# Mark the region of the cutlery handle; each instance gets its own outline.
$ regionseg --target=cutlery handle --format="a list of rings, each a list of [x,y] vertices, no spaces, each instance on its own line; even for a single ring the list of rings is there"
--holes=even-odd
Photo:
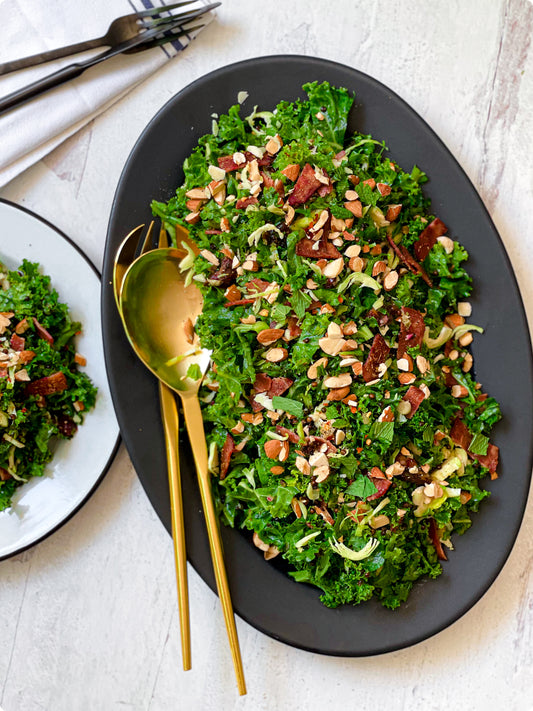
[[[236,676],[239,694],[246,695],[246,688],[240,650],[227,577],[225,569],[222,546],[212,493],[210,477],[207,466],[208,458],[202,415],[197,395],[189,396],[185,393],[181,393],[185,420],[195,461],[210,546],[218,592],[222,607]]]
[[[191,655],[189,609],[187,574],[187,563],[181,482],[179,466],[179,416],[174,393],[164,384],[160,380],[159,384],[160,406],[165,438],[169,483],[172,530],[178,598],[183,669],[186,671],[191,669]]]
[[[29,56],[19,59],[13,60],[0,64],[0,75],[4,75],[15,71],[49,62],[53,60],[83,52],[104,45],[104,38],[97,38],[99,39],[90,40],[51,50]]]
[[[16,106],[34,97],[43,92],[56,87],[65,82],[81,75],[87,66],[83,62],[66,66],[10,94],[0,99],[0,113]]]

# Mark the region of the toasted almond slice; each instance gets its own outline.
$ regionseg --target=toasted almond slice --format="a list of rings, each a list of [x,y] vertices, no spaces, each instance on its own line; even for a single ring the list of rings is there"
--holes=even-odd
[[[318,368],[322,366],[322,367],[326,367],[328,363],[328,357],[322,357],[316,361],[308,368],[307,373],[307,377],[312,380],[315,380],[318,376]]]
[[[264,356],[267,361],[275,363],[284,360],[288,357],[288,350],[284,348],[279,347],[275,348],[270,348]]]
[[[274,343],[281,338],[284,334],[284,329],[277,329],[265,329],[261,331],[257,334],[257,339],[260,344],[265,345],[270,345]]]
[[[325,379],[323,384],[327,389],[342,388],[349,386],[352,382],[352,376],[348,373],[343,373],[337,376],[331,376]]]

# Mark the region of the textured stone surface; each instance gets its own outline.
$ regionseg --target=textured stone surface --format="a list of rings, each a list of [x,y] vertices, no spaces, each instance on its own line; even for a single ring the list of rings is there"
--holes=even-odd
[[[333,708],[407,710],[530,708],[533,676],[533,584],[531,578],[533,551],[533,516],[530,506],[514,549],[504,569],[484,598],[457,623],[433,638],[407,650],[368,659],[328,658],[295,650],[266,637],[240,620],[238,624],[249,695],[238,699],[218,600],[193,570],[189,570],[194,669],[182,673],[171,541],[149,504],[123,448],[106,478],[86,506],[52,537],[22,555],[0,563],[0,706],[6,711],[144,711],[248,709],[254,711]],[[225,0],[216,21],[188,50],[46,158],[0,191],[0,195],[35,210],[70,235],[100,266],[109,211],[118,177],[137,136],[154,113],[185,84],[224,64],[259,55],[293,53],[322,56],[355,67],[386,83],[421,114],[450,148],[478,189],[501,235],[516,272],[530,319],[533,314],[533,243],[529,212],[533,203],[533,173],[531,153],[533,142],[533,4],[527,0],[437,0],[433,2],[340,0],[330,4],[316,0],[264,1]]]

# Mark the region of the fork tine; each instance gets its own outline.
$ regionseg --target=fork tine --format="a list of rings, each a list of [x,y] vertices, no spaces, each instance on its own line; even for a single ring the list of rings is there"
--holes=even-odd
[[[146,30],[156,28],[161,25],[161,31],[164,31],[163,26],[172,23],[176,26],[182,25],[201,17],[217,7],[222,3],[218,2],[215,2],[210,4],[209,4],[188,12],[179,13],[165,17],[158,17],[154,19],[150,19],[143,21],[142,25]]]
[[[180,30],[179,32],[171,30],[170,31],[162,30],[162,33],[167,32],[162,36],[152,40],[132,51],[141,51],[166,44],[166,43],[174,41],[184,37],[188,37],[193,32],[198,31],[204,27],[204,24],[200,24],[192,27],[182,27],[179,25],[175,28]]]
[[[142,11],[136,12],[135,15],[140,18],[145,17],[149,17],[157,15],[188,5],[192,4],[198,0],[184,0],[184,1],[156,8],[147,9]]]

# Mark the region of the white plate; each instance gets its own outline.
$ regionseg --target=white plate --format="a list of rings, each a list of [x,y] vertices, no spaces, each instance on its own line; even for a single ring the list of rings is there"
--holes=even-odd
[[[65,522],[89,497],[105,473],[116,450],[119,434],[105,371],[100,313],[100,279],[96,270],[84,255],[65,235],[41,218],[10,203],[0,201],[0,260],[10,269],[18,268],[24,258],[40,264],[43,273],[49,275],[61,301],[67,303],[72,319],[82,322],[82,333],[76,340],[77,349],[88,361],[84,369],[98,389],[96,405],[88,414],[72,440],[59,442],[43,477],[35,478],[18,489],[14,495],[12,507],[0,513],[0,559],[13,555],[41,540]]]

